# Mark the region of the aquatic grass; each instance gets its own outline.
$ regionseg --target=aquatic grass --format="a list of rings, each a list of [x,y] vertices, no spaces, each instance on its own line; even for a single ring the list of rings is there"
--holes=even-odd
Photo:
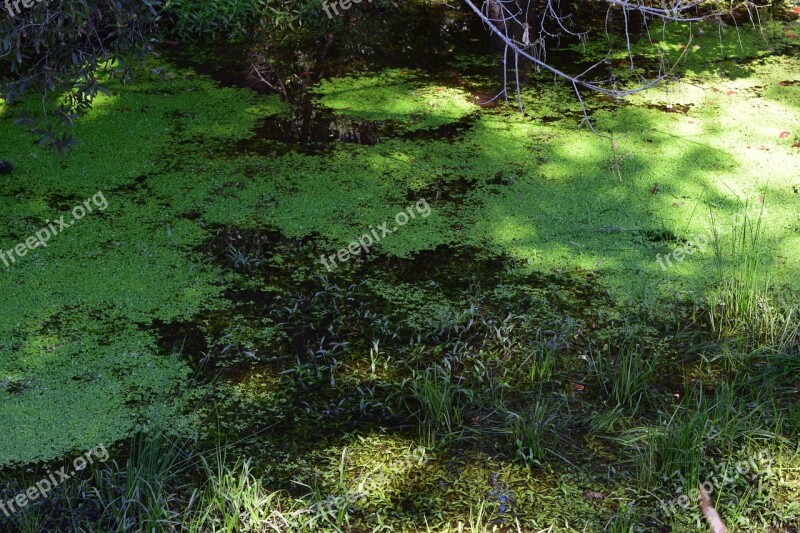
[[[328,523],[337,531],[344,531],[347,525],[349,529],[349,510],[351,505],[361,494],[360,490],[356,495],[351,493],[346,484],[346,468],[347,448],[344,448],[338,463],[336,485],[336,490],[334,494],[327,496],[323,502],[317,506],[317,514],[316,518]],[[320,502],[317,492],[315,492],[314,502]],[[322,508],[327,506],[327,510]]]
[[[628,407],[634,415],[639,409],[642,403],[647,401],[649,380],[654,368],[654,361],[646,359],[637,346],[633,346],[629,343],[623,346],[619,354],[613,375],[611,389],[612,396],[618,405]]]
[[[196,451],[197,442],[176,441],[152,424],[150,430],[137,435],[131,440],[127,459],[121,462],[111,461],[94,466],[90,476],[59,485],[47,499],[27,507],[8,519],[15,531],[68,531],[106,532],[147,531],[152,533],[183,531],[198,533],[212,531],[228,533],[301,530],[307,513],[302,500],[294,500],[281,491],[271,491],[263,485],[252,471],[250,459],[237,459],[232,466],[227,466],[226,447],[219,444],[204,452]]]
[[[775,348],[764,348],[756,351],[746,356],[751,364],[747,369],[749,373],[744,380],[750,385],[757,387],[779,388],[785,392],[796,392],[800,389],[798,378],[800,374],[800,351],[797,347],[787,350],[783,350]]]
[[[707,435],[711,432],[711,425],[704,413],[695,412],[679,420],[671,419],[662,425],[652,426],[642,430],[629,430],[620,437],[620,442],[637,449],[634,462],[639,479],[645,483],[653,483],[677,476],[687,480],[687,484],[692,485],[699,477]]]
[[[796,435],[800,433],[800,402],[790,402],[785,411],[781,413],[781,418],[778,427],[780,431],[787,435]]]
[[[717,285],[709,311],[709,318],[712,330],[716,332],[720,339],[733,338],[751,347],[758,338],[770,342],[777,338],[779,326],[778,315],[773,307],[770,289],[770,269],[766,261],[767,250],[764,202],[761,206],[756,217],[751,215],[745,202],[738,215],[740,222],[732,221],[732,228],[719,228],[712,212],[711,218],[714,258]],[[730,236],[728,245],[723,243],[721,231],[729,232]]]
[[[509,411],[505,413],[506,429],[514,446],[516,458],[526,463],[539,464],[554,450],[558,442],[558,418],[559,414],[551,402],[537,400],[519,413]]]
[[[84,477],[75,476],[67,482],[57,486],[47,498],[21,510],[7,519],[14,527],[24,531],[70,530],[83,531],[129,531],[135,528],[150,531],[168,531],[184,509],[175,495],[183,489],[178,479],[188,471],[185,462],[185,448],[165,431],[165,427],[155,419],[147,429],[131,438],[127,459],[121,464],[115,460],[92,466],[90,474]]]
[[[252,459],[237,460],[232,467],[228,467],[223,448],[218,448],[214,456],[214,462],[210,463],[205,457],[201,457],[203,471],[206,481],[204,487],[193,492],[182,520],[182,527],[190,533],[199,533],[207,531],[230,533],[272,531],[286,531],[295,519],[290,512],[292,505],[289,498],[281,492],[267,490],[252,471],[251,465]]]
[[[607,397],[614,402],[616,406],[623,408],[632,415],[636,414],[640,408],[649,403],[648,392],[649,381],[655,367],[655,362],[651,359],[647,359],[642,352],[641,347],[632,340],[622,341],[616,349],[616,356],[612,360],[611,352],[614,346],[609,345],[605,348],[590,351],[589,358],[591,370],[602,387]]]
[[[541,341],[534,343],[529,353],[519,365],[523,368],[527,365],[527,374],[528,378],[531,382],[551,380],[555,371],[556,357],[558,350],[555,338],[550,341]]]
[[[186,444],[168,436],[166,419],[155,419],[145,431],[136,435],[132,439],[127,460],[122,468],[114,461],[109,468],[99,472],[98,493],[108,516],[113,517],[116,531],[126,531],[135,526],[145,530],[164,531],[183,512],[174,495],[181,485],[179,481],[189,470],[190,466],[186,461]]]
[[[756,387],[760,390],[764,387],[771,389],[779,388],[788,392],[800,390],[798,386],[798,379],[800,375],[800,319],[800,307],[795,306],[780,313],[780,319],[781,325],[777,333],[777,341],[773,344],[764,344],[750,352],[740,356],[746,363],[745,368],[747,372],[744,379],[747,384]]]
[[[411,385],[411,395],[417,401],[419,408],[417,415],[420,423],[421,437],[427,445],[433,445],[442,433],[450,434],[457,430],[462,422],[460,395],[458,389],[451,381],[451,372],[443,366],[437,366],[426,368],[423,372],[414,372]]]
[[[682,480],[687,487],[697,485],[703,462],[712,455],[727,455],[735,453],[737,448],[762,440],[773,440],[779,437],[765,426],[765,410],[769,408],[768,399],[761,395],[751,398],[745,398],[740,389],[723,381],[712,394],[706,394],[701,390],[687,394],[668,416],[663,413],[656,424],[626,430],[611,438],[629,449],[637,474],[642,482],[649,483],[677,478]]]
[[[704,405],[701,392],[700,397],[696,402],[687,396],[674,410],[670,416],[662,415],[657,424],[628,429],[611,438],[630,450],[638,477],[642,483],[652,483],[677,476],[687,480],[688,485],[695,486],[708,443],[713,433],[713,423],[707,410],[697,407]]]
[[[480,532],[493,533],[503,531],[521,533],[530,529],[523,529],[519,519],[515,517],[513,524],[504,523],[500,524],[490,518],[486,508],[486,500],[482,500],[476,504],[471,503],[469,507],[469,513],[466,520],[458,520],[455,524],[449,523],[438,524],[434,529],[429,523],[427,517],[425,517],[425,531],[428,533],[473,533]],[[540,530],[539,533],[544,533],[552,528],[544,530]]]
[[[637,521],[635,511],[633,505],[624,505],[620,502],[620,507],[613,517],[608,522],[605,527],[604,531],[608,533],[633,533],[641,528],[641,526]]]
[[[590,433],[595,434],[602,434],[613,431],[619,426],[623,425],[627,425],[633,420],[625,414],[623,409],[619,404],[610,409],[593,412],[588,416],[588,422]]]

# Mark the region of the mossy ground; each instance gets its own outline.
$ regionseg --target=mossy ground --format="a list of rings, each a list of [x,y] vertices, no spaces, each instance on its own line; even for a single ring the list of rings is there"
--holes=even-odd
[[[439,73],[394,68],[324,80],[310,89],[315,105],[331,109],[340,119],[392,124],[391,132],[374,145],[333,142],[321,154],[240,151],[261,121],[285,117],[289,105],[245,89],[218,87],[212,80],[165,64],[165,77],[141,71],[135,84],[107,83],[110,91],[72,131],[82,143],[62,159],[35,145],[32,135],[11,123],[20,109],[0,108],[3,155],[17,170],[1,181],[0,248],[7,250],[100,190],[110,206],[85,218],[0,273],[0,466],[46,462],[102,444],[120,443],[144,426],[152,409],[166,409],[177,433],[199,431],[203,441],[228,440],[235,455],[251,457],[269,487],[320,498],[364,493],[350,504],[350,524],[412,531],[454,525],[485,507],[486,524],[593,531],[628,519],[651,530],[669,522],[682,531],[700,527],[696,509],[666,518],[658,500],[672,498],[681,472],[663,472],[653,484],[634,465],[643,451],[633,434],[673,430],[664,413],[691,414],[720,383],[745,379],[713,359],[722,348],[694,313],[706,303],[716,284],[713,250],[700,251],[664,270],[655,258],[709,229],[713,216],[725,226],[746,204],[766,206],[764,248],[775,294],[796,304],[800,263],[800,63],[787,25],[768,27],[784,54],[764,54],[759,32],[744,30],[742,43],[698,35],[682,81],[616,103],[588,96],[588,114],[596,129],[617,139],[612,143],[579,126],[580,108],[568,90],[543,82],[524,90],[525,115],[504,106],[481,110],[467,87],[444,84]],[[800,425],[795,393],[787,389],[741,423],[733,440],[701,434],[703,469],[729,455],[732,441],[746,456],[767,445],[773,452],[777,474],[766,479],[769,503],[755,501],[742,483],[731,488],[739,500],[718,503],[728,514],[738,507],[744,530],[797,522],[797,431]],[[616,406],[596,361],[626,353],[632,343],[655,365],[641,405]],[[318,257],[331,254],[424,197],[432,213],[397,229],[369,251],[328,273]],[[455,420],[435,419],[415,385],[428,369],[447,375]],[[684,35],[677,31],[656,45],[678,55]],[[540,433],[534,438],[520,434],[515,416]],[[452,65],[481,65],[482,57],[460,56]],[[492,80],[478,70],[464,77],[485,86]],[[193,409],[202,394],[212,395],[199,412]]]

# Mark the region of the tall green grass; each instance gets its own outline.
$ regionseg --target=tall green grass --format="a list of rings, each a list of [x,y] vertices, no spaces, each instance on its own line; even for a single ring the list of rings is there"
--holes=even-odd
[[[778,426],[770,425],[769,406],[766,398],[743,394],[743,388],[722,382],[712,394],[705,393],[702,389],[688,393],[670,413],[662,413],[657,423],[626,430],[613,439],[628,449],[640,480],[648,484],[670,479],[681,480],[685,486],[697,486],[702,465],[709,457],[732,455],[741,447],[764,441],[774,441],[780,437],[769,428]]]
[[[506,415],[507,428],[515,448],[516,457],[524,462],[532,464],[539,464],[554,450],[558,440],[557,419],[558,413],[549,402],[538,400],[519,413],[509,411]]]
[[[655,361],[643,354],[640,346],[632,340],[625,340],[617,346],[610,346],[606,349],[590,350],[589,358],[592,372],[602,388],[607,398],[615,405],[633,416],[645,405],[649,403],[648,387],[650,379],[655,367]],[[612,356],[612,350],[617,353]]]
[[[730,229],[719,227],[712,213],[712,228],[715,269],[717,286],[709,310],[710,325],[720,339],[736,338],[750,347],[759,341],[775,342],[780,330],[780,317],[774,308],[770,292],[770,275],[764,204],[756,216],[752,216],[745,203],[740,214],[741,223],[732,222]],[[723,238],[722,232],[729,233],[729,238]]]
[[[268,490],[252,472],[249,460],[237,460],[229,467],[223,445],[204,452],[196,451],[194,441],[180,440],[168,436],[168,428],[156,422],[132,439],[125,459],[92,466],[93,471],[84,478],[75,477],[58,486],[49,496],[0,521],[2,531],[41,532],[45,531],[118,532],[221,532],[228,533],[300,530],[308,524],[309,513],[299,508],[297,502],[281,492]]]
[[[449,370],[439,365],[427,369],[422,372],[415,372],[411,386],[411,393],[419,405],[418,416],[420,423],[422,441],[431,446],[437,442],[437,435],[451,434],[458,429],[462,422],[460,395],[457,386],[453,384]]]
[[[268,490],[252,472],[250,459],[239,460],[231,467],[227,466],[223,452],[217,451],[212,462],[202,457],[203,471],[206,481],[201,490],[194,492],[188,505],[189,511],[182,527],[189,533],[201,533],[207,531],[230,533],[244,532],[285,531],[292,523],[294,516],[289,512],[282,512],[292,506],[290,498],[281,492]]]

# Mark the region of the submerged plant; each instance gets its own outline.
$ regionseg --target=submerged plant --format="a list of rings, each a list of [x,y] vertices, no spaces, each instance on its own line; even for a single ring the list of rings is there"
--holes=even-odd
[[[263,262],[259,249],[249,255],[246,251],[236,248],[233,244],[229,244],[226,252],[226,256],[233,265],[235,269],[251,270],[259,267]]]

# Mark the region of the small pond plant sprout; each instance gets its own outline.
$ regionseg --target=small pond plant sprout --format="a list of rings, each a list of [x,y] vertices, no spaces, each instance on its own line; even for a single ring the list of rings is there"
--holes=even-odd
[[[619,152],[619,145],[617,141],[613,140],[611,142],[611,155],[609,161],[609,167],[613,175],[621,181],[623,180],[622,171],[622,166],[625,161],[631,158],[630,153]]]

